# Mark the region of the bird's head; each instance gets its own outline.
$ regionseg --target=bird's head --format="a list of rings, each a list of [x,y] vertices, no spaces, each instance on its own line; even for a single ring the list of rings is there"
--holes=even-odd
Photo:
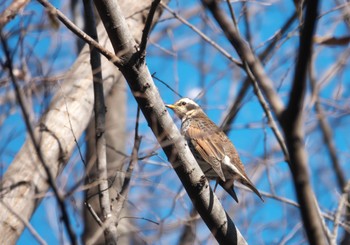
[[[168,104],[165,106],[171,109],[172,109],[179,118],[182,119],[191,115],[192,115],[198,111],[202,111],[202,110],[199,105],[192,100],[188,98],[183,98],[172,104]]]

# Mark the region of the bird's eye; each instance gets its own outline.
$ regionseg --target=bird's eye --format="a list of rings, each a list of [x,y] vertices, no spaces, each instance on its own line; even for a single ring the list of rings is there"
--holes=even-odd
[[[184,106],[187,104],[184,100],[182,103],[181,101],[181,105]]]

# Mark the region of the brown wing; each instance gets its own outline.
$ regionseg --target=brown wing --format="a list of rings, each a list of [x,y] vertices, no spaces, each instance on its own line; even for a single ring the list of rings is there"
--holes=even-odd
[[[204,115],[198,115],[192,119],[190,125],[185,132],[185,136],[190,139],[196,150],[201,156],[213,169],[222,181],[219,182],[230,195],[238,202],[237,197],[233,189],[233,181],[226,181],[223,173],[222,166],[226,154],[229,158],[237,171],[236,174],[239,175],[238,181],[250,188],[253,191],[263,200],[261,195],[247,176],[242,162],[234,146],[223,131],[208,118]]]
[[[207,120],[203,120],[203,118],[192,118],[190,128],[189,126],[185,133],[185,136],[190,139],[192,143],[196,150],[201,156],[213,169],[220,178],[224,181],[226,180],[221,165],[223,160],[225,156],[225,152],[223,147],[220,141],[220,136],[221,135],[217,134],[218,127],[206,117]]]
[[[219,135],[220,135],[221,140],[223,143],[224,151],[231,160],[231,163],[235,165],[235,166],[239,172],[238,173],[243,179],[247,179],[248,178],[245,172],[244,166],[240,159],[240,158],[237,151],[235,147],[223,131],[220,131]]]
[[[248,187],[259,196],[262,201],[264,201],[260,193],[255,187],[247,175],[245,171],[243,163],[241,161],[237,151],[232,143],[223,132],[220,132],[220,136],[222,141],[227,143],[223,144],[225,149],[224,150],[226,154],[230,157],[231,161],[239,171],[237,174],[241,176],[240,177],[239,181],[244,185]],[[234,197],[228,190],[229,188],[233,189],[233,182],[231,187],[227,185],[228,181],[227,183],[223,183],[223,188],[228,191],[230,195]],[[236,199],[235,200],[238,202]]]

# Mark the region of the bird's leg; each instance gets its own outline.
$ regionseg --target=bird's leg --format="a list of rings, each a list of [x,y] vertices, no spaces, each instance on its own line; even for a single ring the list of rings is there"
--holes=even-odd
[[[215,192],[217,187],[219,183],[219,179],[216,179],[216,182],[214,188],[214,192]]]

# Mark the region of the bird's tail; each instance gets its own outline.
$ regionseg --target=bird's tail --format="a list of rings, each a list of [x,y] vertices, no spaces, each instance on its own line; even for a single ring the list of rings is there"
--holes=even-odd
[[[242,184],[246,186],[251,189],[255,194],[256,192],[257,197],[258,195],[260,199],[264,202],[264,200],[261,195],[260,193],[255,187],[252,182],[246,180],[242,180]]]
[[[229,195],[230,193],[230,195],[237,203],[239,202],[236,194],[234,190],[234,186],[233,182],[229,181],[223,182],[225,181],[219,181],[220,186],[222,186]]]
[[[222,186],[225,190],[237,203],[239,202],[236,194],[234,190],[234,181],[226,180],[228,181],[219,181],[220,186]],[[244,185],[251,189],[264,203],[264,200],[261,195],[259,191],[256,189],[252,183],[252,182],[245,180],[242,179],[240,182]]]

